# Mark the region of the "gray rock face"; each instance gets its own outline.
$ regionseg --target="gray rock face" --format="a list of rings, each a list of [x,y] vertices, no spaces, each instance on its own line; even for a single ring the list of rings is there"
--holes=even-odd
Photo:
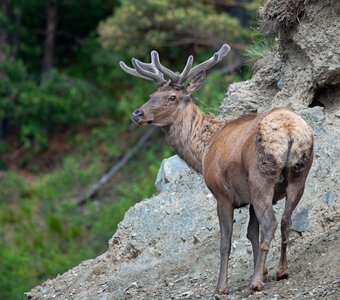
[[[340,21],[339,17],[340,13],[339,1],[331,0],[323,1],[308,1],[304,15],[296,29],[279,37],[276,53],[257,62],[255,68],[256,72],[250,81],[238,83],[231,85],[226,98],[221,107],[222,115],[227,118],[238,116],[240,113],[262,111],[275,106],[284,106],[299,110],[306,107],[314,102],[321,102],[328,110],[332,105],[329,101],[334,102],[328,94],[330,92],[339,95],[340,71],[340,50],[339,43]]]
[[[292,223],[291,230],[293,230],[299,232],[303,232],[308,229],[309,223],[309,209],[305,208],[303,208],[295,212],[293,219],[292,217]]]
[[[169,187],[169,183],[173,182],[173,181],[181,176],[185,175],[186,173],[190,172],[190,169],[186,163],[186,162],[181,159],[178,155],[175,155],[167,159],[164,159],[162,163],[155,182],[156,190],[158,192],[164,191],[165,189]]]
[[[279,52],[258,62],[256,72],[251,80],[231,85],[221,107],[221,114],[226,120],[248,112],[259,112],[276,105],[288,106],[300,113],[313,128],[315,135],[315,154],[313,166],[307,181],[304,195],[293,216],[293,227],[299,234],[292,232],[289,259],[293,271],[292,280],[276,283],[270,279],[265,291],[251,296],[250,299],[312,298],[325,297],[329,299],[340,299],[339,290],[335,282],[340,271],[339,264],[333,264],[338,255],[339,244],[335,234],[340,222],[340,207],[339,203],[340,187],[340,120],[339,116],[340,106],[340,1],[325,1],[309,2],[297,28],[285,36],[279,38]],[[98,258],[86,261],[64,274],[33,289],[28,295],[31,299],[173,299],[209,299],[216,283],[219,261],[219,230],[215,199],[207,189],[201,176],[189,171],[177,159],[173,158],[163,163],[157,182],[159,194],[150,199],[138,203],[127,212],[117,231],[110,241],[108,251]],[[221,299],[241,299],[241,289],[246,287],[253,268],[251,246],[246,236],[248,217],[247,208],[235,209],[232,250],[230,261],[230,296]],[[267,266],[272,275],[277,267],[281,241],[278,229],[269,253]],[[284,201],[280,201],[275,208],[277,219],[281,216]]]

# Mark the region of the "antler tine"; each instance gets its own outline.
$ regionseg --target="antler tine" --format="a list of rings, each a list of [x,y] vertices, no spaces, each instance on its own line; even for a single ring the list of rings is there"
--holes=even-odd
[[[160,83],[164,82],[164,78],[158,74],[154,73],[144,69],[143,68],[141,65],[142,64],[144,64],[138,60],[134,58],[132,59],[132,63],[135,69],[138,73],[143,75],[146,77],[151,78],[151,80],[153,80],[158,84],[162,84]]]
[[[120,61],[119,64],[122,69],[127,73],[134,76],[149,80],[154,80],[154,79],[143,75],[139,73],[134,69],[129,67],[122,61]]]
[[[142,68],[152,72],[160,76],[164,79],[164,76],[156,67],[152,57],[151,58],[151,63],[146,63],[139,61],[139,64]]]
[[[192,67],[193,61],[193,57],[191,54],[188,58],[187,62],[185,67],[180,75],[178,82],[178,84],[182,84],[187,78],[187,76],[189,73]]]
[[[191,69],[189,73],[185,79],[191,78],[193,77],[200,72],[204,70],[208,70],[209,69],[215,65],[220,61],[228,54],[230,50],[230,46],[227,44],[223,44],[219,51],[214,54],[211,58],[204,62],[198,65]]]
[[[164,75],[159,71],[155,65],[155,63],[153,58],[151,55],[151,63],[145,63],[138,60],[134,58],[132,59],[132,63],[135,68],[135,69],[129,67],[122,61],[119,62],[120,67],[127,73],[134,76],[149,80],[155,81],[158,85],[164,82],[165,82],[164,77]]]
[[[154,67],[152,63],[146,63],[139,61],[139,65],[144,69],[146,69],[150,71],[157,71],[155,67]]]
[[[161,65],[158,52],[154,50],[154,51],[151,52],[152,61],[153,60],[157,69],[162,73],[170,78],[171,82],[175,83],[178,81],[179,77],[179,75],[167,68],[162,65]]]
[[[129,74],[138,77],[149,80],[153,80],[159,85],[165,82],[164,75],[168,76],[172,83],[182,84],[186,80],[193,77],[200,72],[208,69],[214,66],[220,61],[229,53],[230,49],[229,45],[224,44],[219,51],[214,54],[211,58],[204,62],[192,68],[193,56],[189,56],[186,65],[181,74],[176,73],[165,67],[160,63],[159,55],[157,51],[151,51],[151,63],[145,63],[133,58],[132,63],[135,69],[128,67],[122,60],[119,64],[122,69]]]

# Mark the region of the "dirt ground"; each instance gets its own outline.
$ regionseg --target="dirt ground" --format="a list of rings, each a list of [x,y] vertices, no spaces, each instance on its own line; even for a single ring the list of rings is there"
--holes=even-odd
[[[327,233],[322,239],[316,240],[310,243],[305,250],[294,255],[289,256],[289,265],[290,275],[288,279],[279,281],[275,281],[275,275],[278,259],[273,258],[269,259],[267,265],[269,273],[268,279],[265,283],[263,291],[252,294],[246,299],[266,299],[270,300],[281,299],[340,299],[340,232],[338,230]],[[148,292],[140,290],[142,295],[135,291],[127,291],[125,299],[207,299],[211,300],[215,299],[228,300],[245,299],[243,291],[247,288],[252,270],[252,266],[243,269],[238,267],[234,268],[231,265],[229,280],[230,291],[229,295],[219,296],[212,296],[217,275],[208,270],[208,277],[205,273],[205,278],[198,278],[195,273],[188,275],[187,270],[183,270],[183,277],[177,270],[177,274],[172,274],[173,278],[168,277],[167,284],[162,283],[158,284],[155,281],[155,286],[147,288]],[[178,292],[174,291],[173,285],[178,286]]]
[[[265,284],[265,288],[262,292],[258,292],[250,296],[249,299],[340,299],[340,233],[337,231],[330,232],[320,240],[316,240],[309,244],[306,250],[298,253],[290,259],[290,275],[287,280],[277,281],[274,278],[276,267],[273,260],[269,262],[269,276],[268,280]],[[243,278],[235,283],[235,289],[230,290],[235,297],[222,297],[219,299],[233,299],[242,296],[241,289],[236,287],[244,287],[247,282],[248,278]]]

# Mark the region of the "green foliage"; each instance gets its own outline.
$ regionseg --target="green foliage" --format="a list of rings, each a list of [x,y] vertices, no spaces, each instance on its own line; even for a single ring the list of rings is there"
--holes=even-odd
[[[218,116],[220,111],[220,106],[225,96],[226,91],[231,83],[232,83],[248,79],[246,71],[243,76],[237,75],[229,75],[223,76],[220,72],[216,71],[212,71],[207,77],[205,85],[194,95],[197,103],[200,107],[200,109],[206,113],[210,113]]]
[[[225,91],[227,87],[227,82],[225,77],[220,74],[220,72],[214,71],[209,74],[206,80],[206,82],[202,89],[197,92],[197,102],[202,110],[207,113],[211,113],[217,115],[219,114],[219,107],[225,95]]]
[[[255,33],[255,38],[254,43],[247,47],[244,54],[246,61],[248,65],[253,66],[256,62],[258,60],[267,56],[275,52],[275,46],[274,39],[270,37],[261,35],[260,33],[256,32]]]
[[[31,264],[31,258],[29,253],[26,253],[26,255],[19,250],[12,248],[2,247],[0,249],[0,281],[1,299],[6,299],[10,300],[19,299],[23,299],[23,293],[27,288],[29,286],[33,284],[32,278],[34,278],[31,273],[36,273]],[[22,293],[21,297],[15,294],[18,291]]]
[[[121,199],[111,203],[104,206],[106,207],[97,208],[99,207],[92,207],[92,211],[91,214],[94,219],[92,229],[95,237],[94,240],[97,251],[103,251],[106,249],[102,245],[106,245],[108,240],[112,237],[112,233],[116,231],[118,223],[117,220],[122,220],[126,211],[136,203],[129,199]],[[99,212],[101,218],[97,218]]]
[[[172,54],[178,58],[178,49],[172,49],[177,46],[190,46],[195,45],[215,48],[225,42],[232,44],[230,45],[242,44],[250,40],[251,36],[251,32],[241,27],[238,19],[224,12],[219,12],[210,4],[205,1],[198,1],[194,0],[186,1],[178,0],[174,1],[166,0],[160,0],[156,1],[150,0],[130,1],[124,0],[120,7],[116,9],[115,14],[99,25],[99,32],[103,46],[109,48],[118,53],[126,53],[130,56],[144,56],[152,48],[160,49],[166,47],[166,52],[177,52]]]
[[[0,118],[7,118],[12,124],[19,127],[21,142],[25,148],[31,148],[35,143],[39,145],[39,151],[46,149],[48,141],[46,135],[57,132],[69,126],[74,126],[87,119],[99,115],[104,111],[113,115],[117,112],[109,98],[99,91],[95,86],[84,80],[70,77],[55,70],[49,74],[49,77],[40,85],[31,80],[27,74],[27,71],[22,62],[9,60],[5,62],[0,62],[0,69],[3,74],[3,78],[0,82],[0,96],[2,100],[0,103]]]
[[[0,198],[0,204],[7,204],[9,205],[13,203],[22,197],[25,193],[27,189],[28,188],[26,183],[20,176],[13,172],[7,172],[6,174],[0,173],[0,191],[1,189]]]
[[[51,204],[55,205],[53,201],[72,197],[72,192],[79,190],[83,187],[88,185],[94,181],[99,175],[103,171],[99,162],[94,161],[86,168],[82,168],[78,160],[74,157],[65,157],[62,168],[59,172],[54,173],[47,176],[42,176],[41,180],[38,180],[32,187],[32,192],[34,192],[36,197],[44,200],[46,204]]]
[[[0,96],[1,100],[0,105],[0,118],[4,118],[6,114],[6,116],[11,117],[15,117],[17,113],[13,112],[13,107],[15,106],[17,98],[21,91],[32,87],[32,83],[27,81],[28,77],[26,69],[23,63],[20,61],[6,60],[8,61],[1,61],[0,64],[1,79],[0,82]]]

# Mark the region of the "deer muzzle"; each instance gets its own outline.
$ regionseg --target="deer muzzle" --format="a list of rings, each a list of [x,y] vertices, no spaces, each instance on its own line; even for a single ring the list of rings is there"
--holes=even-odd
[[[132,114],[132,119],[136,124],[140,125],[151,124],[152,122],[151,118],[150,120],[149,120],[145,118],[145,115],[143,110],[141,109],[136,109]]]

